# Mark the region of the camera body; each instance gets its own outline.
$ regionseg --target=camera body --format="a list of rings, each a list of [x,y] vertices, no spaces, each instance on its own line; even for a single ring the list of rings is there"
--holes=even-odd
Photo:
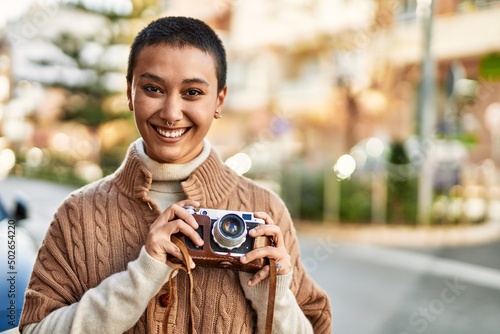
[[[199,225],[199,227],[196,231],[204,241],[204,245],[200,247],[196,246],[190,238],[181,233],[177,233],[175,236],[184,242],[189,253],[197,265],[208,267],[222,268],[252,272],[256,272],[266,264],[264,259],[259,259],[247,264],[242,264],[239,260],[239,258],[254,249],[266,246],[271,245],[270,237],[262,237],[252,238],[247,232],[256,227],[266,223],[261,219],[255,218],[252,212],[234,211],[201,208],[196,211],[194,207],[185,207],[193,216]],[[177,259],[169,256],[169,260],[175,263],[179,263]]]

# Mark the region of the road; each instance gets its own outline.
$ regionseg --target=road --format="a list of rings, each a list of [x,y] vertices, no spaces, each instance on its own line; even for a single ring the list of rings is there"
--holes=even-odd
[[[493,243],[488,245],[425,250],[415,249],[395,249],[363,245],[336,243],[334,239],[326,237],[300,236],[303,261],[311,275],[330,297],[334,316],[334,334],[411,334],[415,333],[438,334],[487,334],[500,333],[500,278],[499,261],[500,243]]]
[[[500,246],[500,242],[477,246],[427,249],[401,249],[349,243],[340,243],[330,236],[299,235],[303,262],[308,272],[330,297],[334,316],[333,333],[338,334],[487,334],[500,333]],[[25,226],[36,234],[39,241],[43,238],[44,232],[59,204],[73,188],[38,181],[19,179],[0,180],[0,197],[9,204],[17,194],[22,194],[29,202],[32,216]]]

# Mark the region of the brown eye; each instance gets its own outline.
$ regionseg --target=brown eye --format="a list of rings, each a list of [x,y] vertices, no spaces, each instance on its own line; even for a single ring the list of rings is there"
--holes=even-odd
[[[187,96],[195,96],[202,95],[202,92],[198,90],[194,89],[189,89],[191,90],[187,90],[185,94]]]
[[[144,89],[145,90],[152,93],[161,93],[161,91],[158,87],[150,85],[148,85],[143,87]]]

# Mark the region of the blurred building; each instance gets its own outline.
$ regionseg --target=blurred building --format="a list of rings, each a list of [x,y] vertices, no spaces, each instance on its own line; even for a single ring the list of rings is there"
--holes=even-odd
[[[461,201],[462,219],[466,221],[482,221],[486,219],[497,219],[498,215],[494,214],[497,209],[500,197],[499,169],[500,163],[499,143],[500,117],[500,18],[500,0],[440,0],[434,2],[434,10],[430,48],[430,54],[435,65],[436,127],[436,135],[428,152],[434,161],[434,175],[433,186],[436,193],[448,196],[450,203]],[[412,105],[421,104],[418,94],[422,80],[422,61],[425,38],[421,17],[425,14],[423,4],[427,1],[401,0],[386,8],[394,14],[393,24],[379,35],[378,43],[386,49],[395,82],[407,83],[413,93]],[[393,96],[399,89],[386,93]]]
[[[319,170],[327,166],[333,166],[339,157],[373,137],[378,137],[387,147],[392,143],[403,143],[418,134],[420,95],[423,72],[422,66],[426,50],[423,18],[429,9],[430,0],[368,0],[334,1],[330,0],[218,1],[199,0],[188,4],[178,1],[166,1],[166,15],[189,15],[205,20],[221,34],[228,49],[229,61],[228,93],[222,122],[216,122],[209,136],[226,157],[240,151],[250,154],[253,164],[251,173],[254,177],[259,165],[271,170],[273,166],[282,170],[292,156],[301,158],[308,167]],[[432,150],[416,153],[432,155],[438,166],[436,184],[444,189],[460,182],[458,174],[470,164],[479,165],[490,157],[500,164],[500,135],[495,134],[500,126],[500,56],[500,0],[434,0],[430,54],[434,65],[436,134]],[[413,173],[417,174],[418,164],[413,167]]]
[[[498,154],[492,154],[492,134],[498,130],[499,122],[494,128],[484,113],[493,102],[500,102],[500,19],[500,0],[440,0],[435,2],[432,40],[431,49],[436,63],[438,103],[438,132],[446,135],[459,136],[468,133],[474,135],[476,143],[474,150],[469,153],[473,162],[478,162],[491,157],[499,164]],[[387,49],[390,62],[399,81],[405,81],[415,85],[420,78],[419,67],[422,57],[423,35],[419,18],[418,0],[401,0],[395,7],[395,17],[394,24],[384,32],[385,45]],[[493,115],[494,120],[499,116]]]
[[[294,1],[290,0],[272,1],[259,0],[253,1],[199,1],[195,4],[169,0],[165,15],[187,15],[202,19],[215,28],[225,42],[229,56],[228,95],[225,106],[223,122],[215,123],[210,135],[223,154],[229,155],[242,149],[249,142],[267,142],[273,158],[293,153],[304,154],[315,160],[322,161],[326,151],[332,159],[344,150],[347,118],[343,111],[352,103],[344,95],[345,90],[364,88],[369,81],[365,73],[366,67],[358,51],[366,41],[363,31],[371,28],[376,5],[375,1],[360,0],[348,2],[338,1]],[[385,103],[379,96],[372,95],[378,104]],[[370,112],[379,112],[380,105],[374,105]]]

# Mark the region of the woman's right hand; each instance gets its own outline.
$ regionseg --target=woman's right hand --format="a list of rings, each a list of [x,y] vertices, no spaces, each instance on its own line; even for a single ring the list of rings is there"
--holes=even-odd
[[[151,226],[145,245],[145,249],[150,256],[172,267],[177,267],[167,260],[167,254],[174,256],[182,261],[184,260],[181,252],[177,246],[171,240],[171,235],[181,232],[188,237],[198,246],[202,246],[204,242],[196,231],[198,224],[192,215],[183,206],[188,206],[199,207],[200,203],[192,200],[184,200],[170,206],[162,212]],[[189,258],[191,268],[195,267],[194,261]]]

